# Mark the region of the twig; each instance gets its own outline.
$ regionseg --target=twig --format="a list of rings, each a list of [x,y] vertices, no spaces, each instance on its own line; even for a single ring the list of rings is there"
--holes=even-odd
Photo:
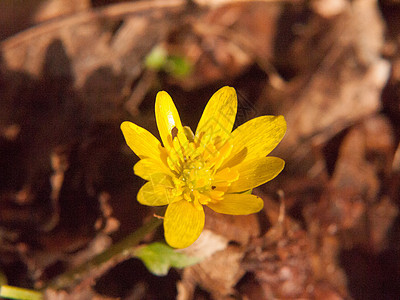
[[[44,23],[41,23],[18,34],[7,39],[0,43],[0,49],[6,51],[19,46],[28,40],[34,40],[39,37],[60,30],[81,24],[92,22],[96,20],[108,18],[111,19],[116,19],[126,17],[132,14],[143,13],[149,10],[153,11],[157,9],[166,8],[164,9],[171,8],[169,9],[183,8],[186,1],[182,0],[151,0],[153,1],[133,2],[134,3],[128,2],[107,6],[103,8],[82,12],[76,14],[54,19]]]
[[[94,258],[72,270],[60,275],[48,284],[44,288],[61,289],[71,288],[79,282],[86,280],[93,280],[101,275],[110,268],[114,266],[118,263],[128,258],[133,257],[136,247],[143,238],[158,227],[163,221],[153,217],[151,220],[136,231],[121,241],[111,247],[104,252],[94,257]]]

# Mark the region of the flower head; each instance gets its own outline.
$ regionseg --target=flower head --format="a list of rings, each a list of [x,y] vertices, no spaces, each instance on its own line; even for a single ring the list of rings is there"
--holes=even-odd
[[[155,106],[156,121],[163,145],[150,132],[130,122],[122,122],[121,128],[128,145],[140,159],[134,167],[135,174],[148,181],[138,192],[137,199],[142,205],[157,206],[168,205],[164,218],[164,229],[166,241],[174,248],[183,248],[189,246],[198,238],[204,227],[205,217],[203,206],[207,206],[218,213],[237,215],[245,215],[258,212],[264,207],[262,199],[246,192],[276,177],[284,167],[284,162],[281,158],[267,156],[282,139],[286,131],[286,123],[283,116],[263,116],[252,119],[232,131],[237,111],[237,98],[235,90],[230,87],[223,87],[212,96],[207,105],[194,134],[189,127],[182,126],[178,112],[171,98],[166,92],[162,91],[157,94]]]

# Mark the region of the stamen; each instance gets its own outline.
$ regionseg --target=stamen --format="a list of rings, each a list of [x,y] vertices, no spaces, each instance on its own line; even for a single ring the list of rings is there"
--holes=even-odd
[[[232,148],[231,144],[227,141],[223,142],[221,138],[216,137],[212,140],[207,138],[203,139],[205,133],[201,133],[191,141],[190,141],[183,131],[179,131],[175,126],[171,131],[171,136],[173,140],[173,144],[169,158],[169,164],[180,162],[176,169],[178,173],[174,183],[175,184],[174,191],[174,195],[182,195],[183,199],[193,204],[196,208],[200,209],[202,205],[206,205],[211,201],[220,201],[232,182],[238,180],[238,173],[227,168],[223,170],[218,170],[223,160],[230,152]],[[201,142],[206,140],[209,141],[205,144]]]
[[[171,135],[173,140],[175,137],[177,137],[178,132],[178,128],[177,127],[173,127],[171,130]]]

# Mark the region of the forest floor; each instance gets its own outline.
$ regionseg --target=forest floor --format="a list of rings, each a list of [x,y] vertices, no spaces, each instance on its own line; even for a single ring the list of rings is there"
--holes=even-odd
[[[394,299],[400,299],[400,17],[400,2],[396,0],[283,0],[267,1],[203,0],[183,1],[40,0],[18,1],[7,0],[0,3],[0,281],[15,286],[42,290],[48,299]],[[264,209],[257,214],[246,216],[219,215],[206,208],[206,231],[209,245],[196,250],[208,253],[200,263],[180,269],[172,268],[166,276],[153,276],[138,259],[131,256],[111,261],[106,268],[89,268],[84,277],[61,286],[49,284],[68,270],[74,270],[153,219],[154,210],[137,203],[136,194],[145,181],[133,174],[132,166],[138,159],[126,145],[119,127],[122,121],[129,120],[147,129],[158,137],[154,113],[155,94],[161,90],[167,91],[175,101],[183,123],[194,129],[208,100],[215,91],[226,85],[234,87],[238,95],[238,111],[235,127],[260,115],[284,115],[288,126],[286,136],[272,154],[285,160],[285,169],[278,177],[253,191],[264,200]],[[164,239],[161,228],[144,237],[141,246]]]

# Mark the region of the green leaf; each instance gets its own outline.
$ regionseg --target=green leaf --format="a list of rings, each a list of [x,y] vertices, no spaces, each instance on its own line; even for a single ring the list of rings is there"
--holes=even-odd
[[[150,52],[145,58],[144,62],[146,67],[151,70],[159,71],[163,71],[175,77],[184,77],[190,74],[193,68],[192,64],[186,57],[174,55],[169,55],[166,49],[162,46],[158,45],[158,46],[154,47]]]
[[[151,244],[144,246],[136,250],[135,256],[143,261],[148,270],[155,275],[160,276],[166,275],[171,267],[181,268],[193,265],[202,260],[196,257],[191,257],[177,251],[173,248],[163,243],[156,242]]]
[[[184,77],[188,75],[192,72],[192,68],[193,68],[191,63],[186,57],[178,56],[169,56],[165,66],[166,73],[167,72],[176,77]]]
[[[153,70],[158,70],[156,71],[163,69],[167,61],[168,52],[162,47],[160,46],[155,46],[151,51],[146,57],[145,59],[145,63],[146,67]]]

